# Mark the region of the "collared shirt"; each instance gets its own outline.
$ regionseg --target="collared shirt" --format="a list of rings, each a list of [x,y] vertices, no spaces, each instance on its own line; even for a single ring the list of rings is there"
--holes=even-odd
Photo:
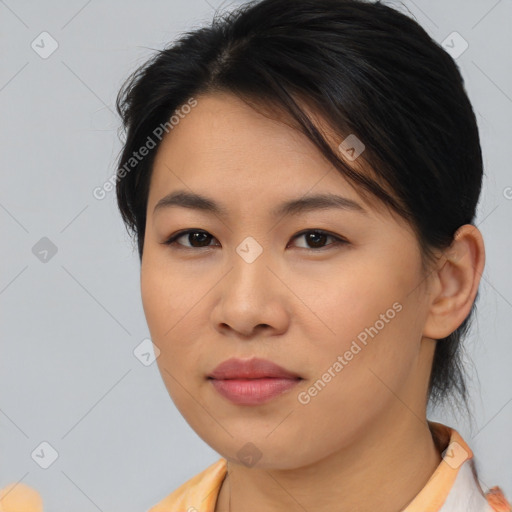
[[[442,460],[424,487],[405,508],[402,512],[512,512],[512,508],[500,488],[496,486],[484,492],[477,477],[472,450],[456,430],[440,423],[427,421],[437,445],[441,450]],[[219,492],[227,471],[227,460],[222,458],[217,461],[184,483],[147,512],[214,512]]]

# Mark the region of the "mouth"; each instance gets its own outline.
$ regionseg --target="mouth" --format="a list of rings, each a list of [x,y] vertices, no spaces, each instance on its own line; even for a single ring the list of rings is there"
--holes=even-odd
[[[286,369],[266,359],[254,358],[247,360],[231,358],[218,365],[207,377],[216,391],[225,398],[238,405],[255,405],[265,403],[277,397],[290,390],[304,379],[294,372]]]

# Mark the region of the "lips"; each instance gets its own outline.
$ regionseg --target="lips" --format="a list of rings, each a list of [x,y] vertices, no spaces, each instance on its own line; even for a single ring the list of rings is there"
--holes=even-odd
[[[220,380],[241,379],[255,379],[270,378],[291,379],[296,380],[301,378],[299,375],[284,368],[266,359],[254,358],[248,360],[244,360],[235,358],[231,358],[223,362],[214,369],[207,378]]]
[[[264,404],[291,390],[302,380],[300,376],[268,360],[256,358],[246,360],[231,358],[217,366],[208,377],[214,388],[218,393],[235,404],[241,406],[255,406]]]

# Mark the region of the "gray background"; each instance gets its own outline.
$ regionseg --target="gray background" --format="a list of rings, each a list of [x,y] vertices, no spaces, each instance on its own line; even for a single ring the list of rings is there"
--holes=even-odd
[[[114,191],[98,201],[91,192],[113,174],[121,144],[118,137],[119,120],[114,112],[114,98],[125,77],[154,52],[181,33],[209,20],[217,8],[228,9],[237,5],[216,0],[157,0],[129,4],[116,0],[30,1],[0,0],[0,74],[1,154],[0,218],[2,238],[0,276],[1,348],[0,369],[0,488],[11,482],[22,481],[40,490],[47,511],[145,511],[186,480],[220,457],[190,429],[169,398],[155,363],[146,367],[133,352],[149,334],[140,301],[138,259],[116,209]],[[512,274],[508,267],[512,250],[510,222],[512,212],[511,135],[512,98],[511,63],[512,34],[507,28],[512,19],[512,0],[405,1],[401,3],[385,2],[413,15],[435,40],[441,43],[455,30],[470,44],[457,59],[478,118],[486,172],[477,223],[486,241],[487,261],[481,284],[477,319],[465,346],[474,366],[469,366],[476,424],[470,425],[454,411],[431,411],[429,418],[455,426],[474,451],[484,486],[500,485],[512,499],[512,402],[510,321],[512,310]],[[51,42],[42,32],[47,31],[58,44],[58,49],[44,59],[31,46],[32,42],[48,52]],[[42,442],[50,443],[59,456],[46,470],[39,464],[50,461],[51,451],[43,445],[44,457],[36,457]],[[58,251],[44,255],[49,243],[46,236]]]

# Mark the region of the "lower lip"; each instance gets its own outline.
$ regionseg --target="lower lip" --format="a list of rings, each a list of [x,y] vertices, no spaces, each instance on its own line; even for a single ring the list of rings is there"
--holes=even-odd
[[[267,402],[294,387],[301,379],[275,378],[261,378],[257,379],[228,379],[224,380],[210,379],[216,390],[223,396],[238,405],[255,405]]]

